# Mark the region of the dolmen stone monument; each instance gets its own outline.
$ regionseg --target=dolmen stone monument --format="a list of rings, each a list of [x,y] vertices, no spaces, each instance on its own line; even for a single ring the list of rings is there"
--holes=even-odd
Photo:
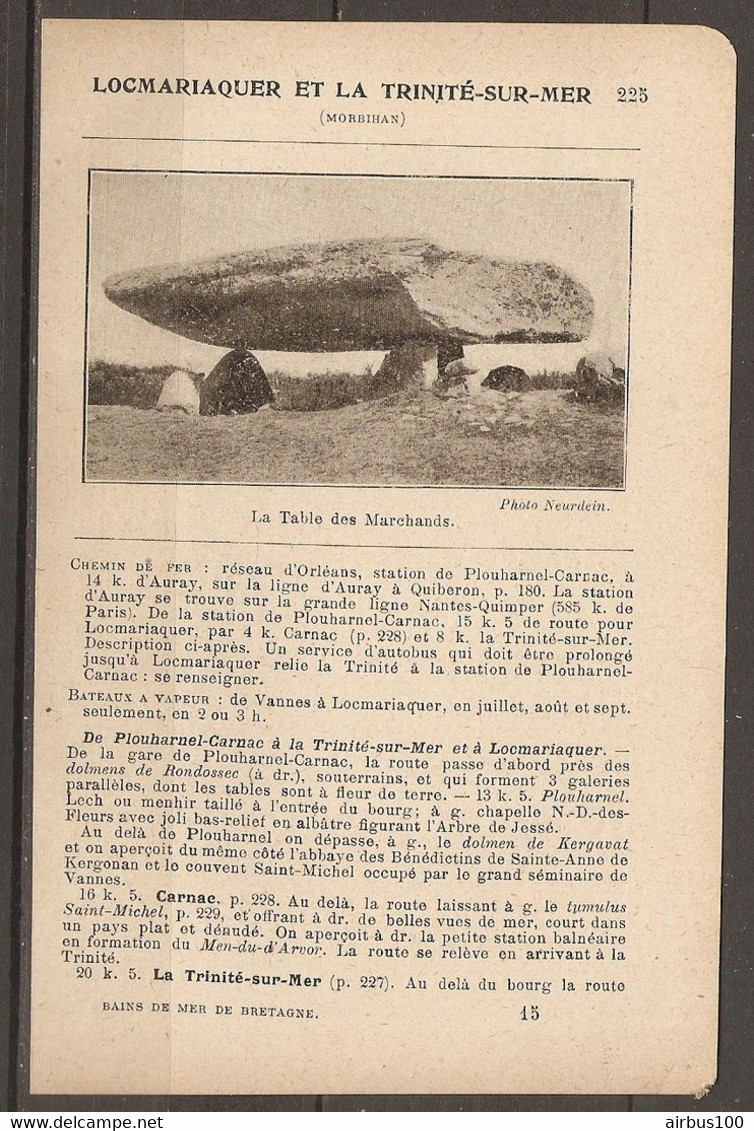
[[[387,350],[389,355],[366,387],[371,399],[405,387],[430,388],[438,378],[438,355],[441,368],[462,357],[464,345],[503,342],[573,342],[587,339],[593,322],[593,302],[589,291],[559,268],[546,263],[513,262],[449,250],[418,239],[369,239],[282,247],[244,252],[199,262],[131,271],[108,278],[103,289],[112,303],[164,329],[205,344],[226,346],[230,352],[206,378],[200,411],[204,414],[253,411],[276,396],[252,351],[334,352]],[[353,401],[364,399],[364,381],[354,382]]]

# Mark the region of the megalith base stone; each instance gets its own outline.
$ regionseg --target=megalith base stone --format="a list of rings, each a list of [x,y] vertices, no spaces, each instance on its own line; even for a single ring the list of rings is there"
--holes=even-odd
[[[190,375],[183,370],[177,370],[168,376],[163,386],[156,407],[161,410],[177,409],[193,415],[199,413],[200,403],[200,394]]]
[[[434,343],[410,342],[394,348],[389,351],[375,377],[376,397],[404,389],[430,389],[438,378],[437,347]]]
[[[273,392],[262,366],[252,353],[238,349],[226,354],[205,379],[201,387],[199,411],[201,415],[247,414],[256,412],[261,406],[273,400]]]
[[[445,372],[447,366],[455,361],[463,359],[464,355],[464,348],[463,343],[455,339],[450,338],[441,340],[438,344],[438,370],[441,375]]]

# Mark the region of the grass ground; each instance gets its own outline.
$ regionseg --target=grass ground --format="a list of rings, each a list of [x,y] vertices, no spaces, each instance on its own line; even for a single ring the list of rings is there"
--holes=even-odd
[[[574,402],[568,389],[544,389],[518,393],[482,392],[470,398],[440,400],[431,393],[402,392],[379,400],[318,412],[281,412],[268,407],[252,415],[204,417],[117,405],[91,405],[88,412],[87,471],[88,480],[181,482],[398,484],[572,487],[622,487],[624,415],[621,407]]]

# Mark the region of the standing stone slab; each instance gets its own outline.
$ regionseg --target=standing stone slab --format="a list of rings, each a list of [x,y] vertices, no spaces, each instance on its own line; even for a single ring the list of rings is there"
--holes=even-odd
[[[157,408],[161,410],[172,409],[178,409],[192,415],[198,414],[200,407],[200,393],[190,375],[183,370],[176,370],[166,378],[157,403]]]
[[[437,348],[435,343],[413,341],[395,347],[389,351],[370,382],[370,397],[379,397],[405,389],[416,391],[430,387],[437,377]]]
[[[262,366],[253,354],[245,350],[234,350],[223,357],[203,382],[200,395],[200,415],[246,414],[255,412],[263,405],[273,400],[273,393]]]

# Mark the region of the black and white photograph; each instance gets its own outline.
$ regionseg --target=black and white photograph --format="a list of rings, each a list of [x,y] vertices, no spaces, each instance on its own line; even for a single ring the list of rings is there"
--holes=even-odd
[[[89,482],[353,485],[623,489],[625,480],[630,308],[632,185],[627,180],[395,175],[90,171],[84,477]]]
[[[107,10],[40,0],[24,25],[9,21],[8,132],[3,423],[5,731],[4,1055],[10,1123],[164,1127],[269,1114],[502,1113],[515,1131],[555,1118],[608,1127],[655,1113],[664,1126],[743,1126],[751,1092],[749,856],[750,676],[751,449],[749,172],[751,39],[712,25],[706,0],[693,15],[658,0],[466,7],[358,5],[260,7],[110,0]]]

